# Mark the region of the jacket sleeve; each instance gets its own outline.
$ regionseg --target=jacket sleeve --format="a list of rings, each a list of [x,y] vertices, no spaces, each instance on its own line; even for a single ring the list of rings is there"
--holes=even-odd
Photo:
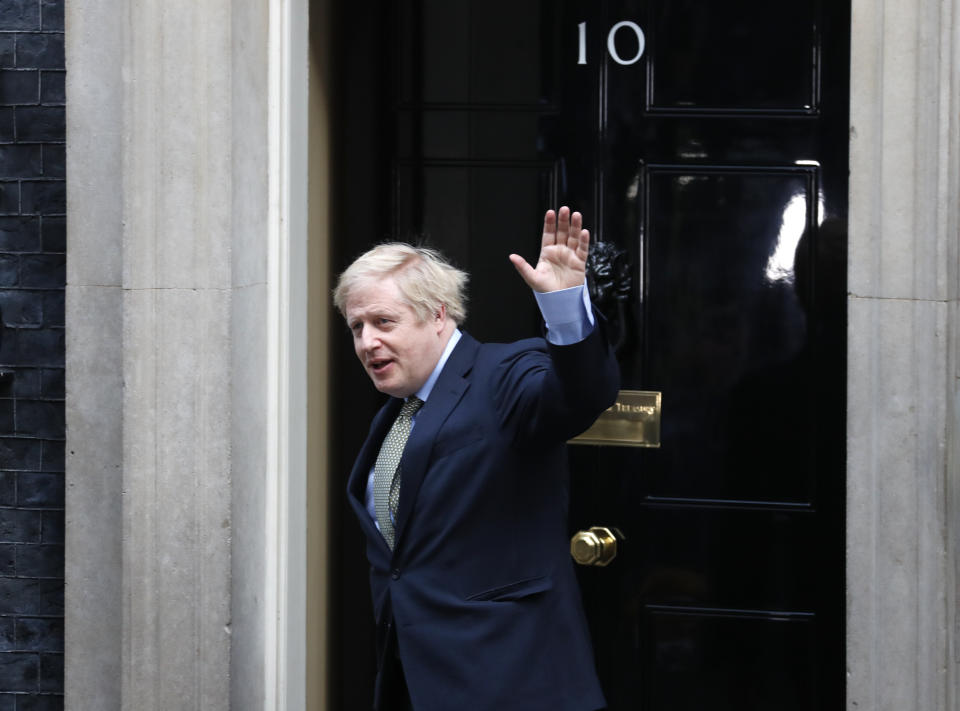
[[[587,338],[575,344],[564,346],[553,345],[540,340],[522,342],[501,361],[497,368],[495,398],[502,426],[515,432],[516,440],[534,443],[546,440],[564,441],[579,434],[589,427],[603,411],[614,403],[620,386],[619,368],[606,336],[602,317],[595,312],[596,326]]]

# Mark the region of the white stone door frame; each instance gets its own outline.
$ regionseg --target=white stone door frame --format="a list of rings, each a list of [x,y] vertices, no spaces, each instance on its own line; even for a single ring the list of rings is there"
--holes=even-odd
[[[307,442],[308,302],[308,172],[309,6],[307,0],[272,0],[270,4],[269,73],[269,179],[268,248],[267,403],[268,451],[266,498],[265,641],[264,639],[266,708],[282,711],[306,709],[307,579]]]

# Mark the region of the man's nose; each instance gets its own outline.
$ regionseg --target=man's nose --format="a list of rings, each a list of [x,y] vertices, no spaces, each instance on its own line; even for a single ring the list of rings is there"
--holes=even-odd
[[[375,330],[363,325],[359,338],[360,346],[363,351],[368,351],[377,346],[378,344],[378,339]]]

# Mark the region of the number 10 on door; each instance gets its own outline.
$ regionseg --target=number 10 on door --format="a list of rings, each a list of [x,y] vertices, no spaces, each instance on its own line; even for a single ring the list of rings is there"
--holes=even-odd
[[[607,52],[614,61],[621,65],[627,66],[636,63],[642,57],[645,47],[645,36],[640,26],[633,22],[627,20],[618,22],[612,26],[607,35]],[[625,28],[635,33],[638,46],[635,56],[628,58],[621,57],[616,47],[615,41],[617,33]],[[578,37],[579,41],[578,64],[583,65],[587,64],[586,46],[587,22],[580,22],[578,26]]]

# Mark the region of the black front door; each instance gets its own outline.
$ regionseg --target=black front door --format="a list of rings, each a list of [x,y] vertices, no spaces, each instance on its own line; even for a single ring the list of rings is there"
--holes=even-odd
[[[626,388],[662,392],[661,447],[572,446],[571,533],[597,524],[619,533],[619,556],[609,566],[579,570],[599,671],[611,709],[839,709],[843,698],[843,551],[846,196],[849,8],[846,3],[683,0],[502,1],[418,0],[374,12],[344,4],[340,12],[339,224],[333,264],[339,269],[366,247],[385,238],[422,240],[440,248],[471,274],[469,331],[482,340],[509,340],[539,332],[534,301],[506,259],[513,250],[535,258],[542,212],[563,203],[582,211],[594,237],[625,252],[629,287],[622,302],[608,309]],[[362,549],[354,523],[344,518],[336,643],[335,706],[360,709],[369,699],[373,649]],[[343,335],[335,347],[338,428],[333,463],[344,479],[377,402]]]

